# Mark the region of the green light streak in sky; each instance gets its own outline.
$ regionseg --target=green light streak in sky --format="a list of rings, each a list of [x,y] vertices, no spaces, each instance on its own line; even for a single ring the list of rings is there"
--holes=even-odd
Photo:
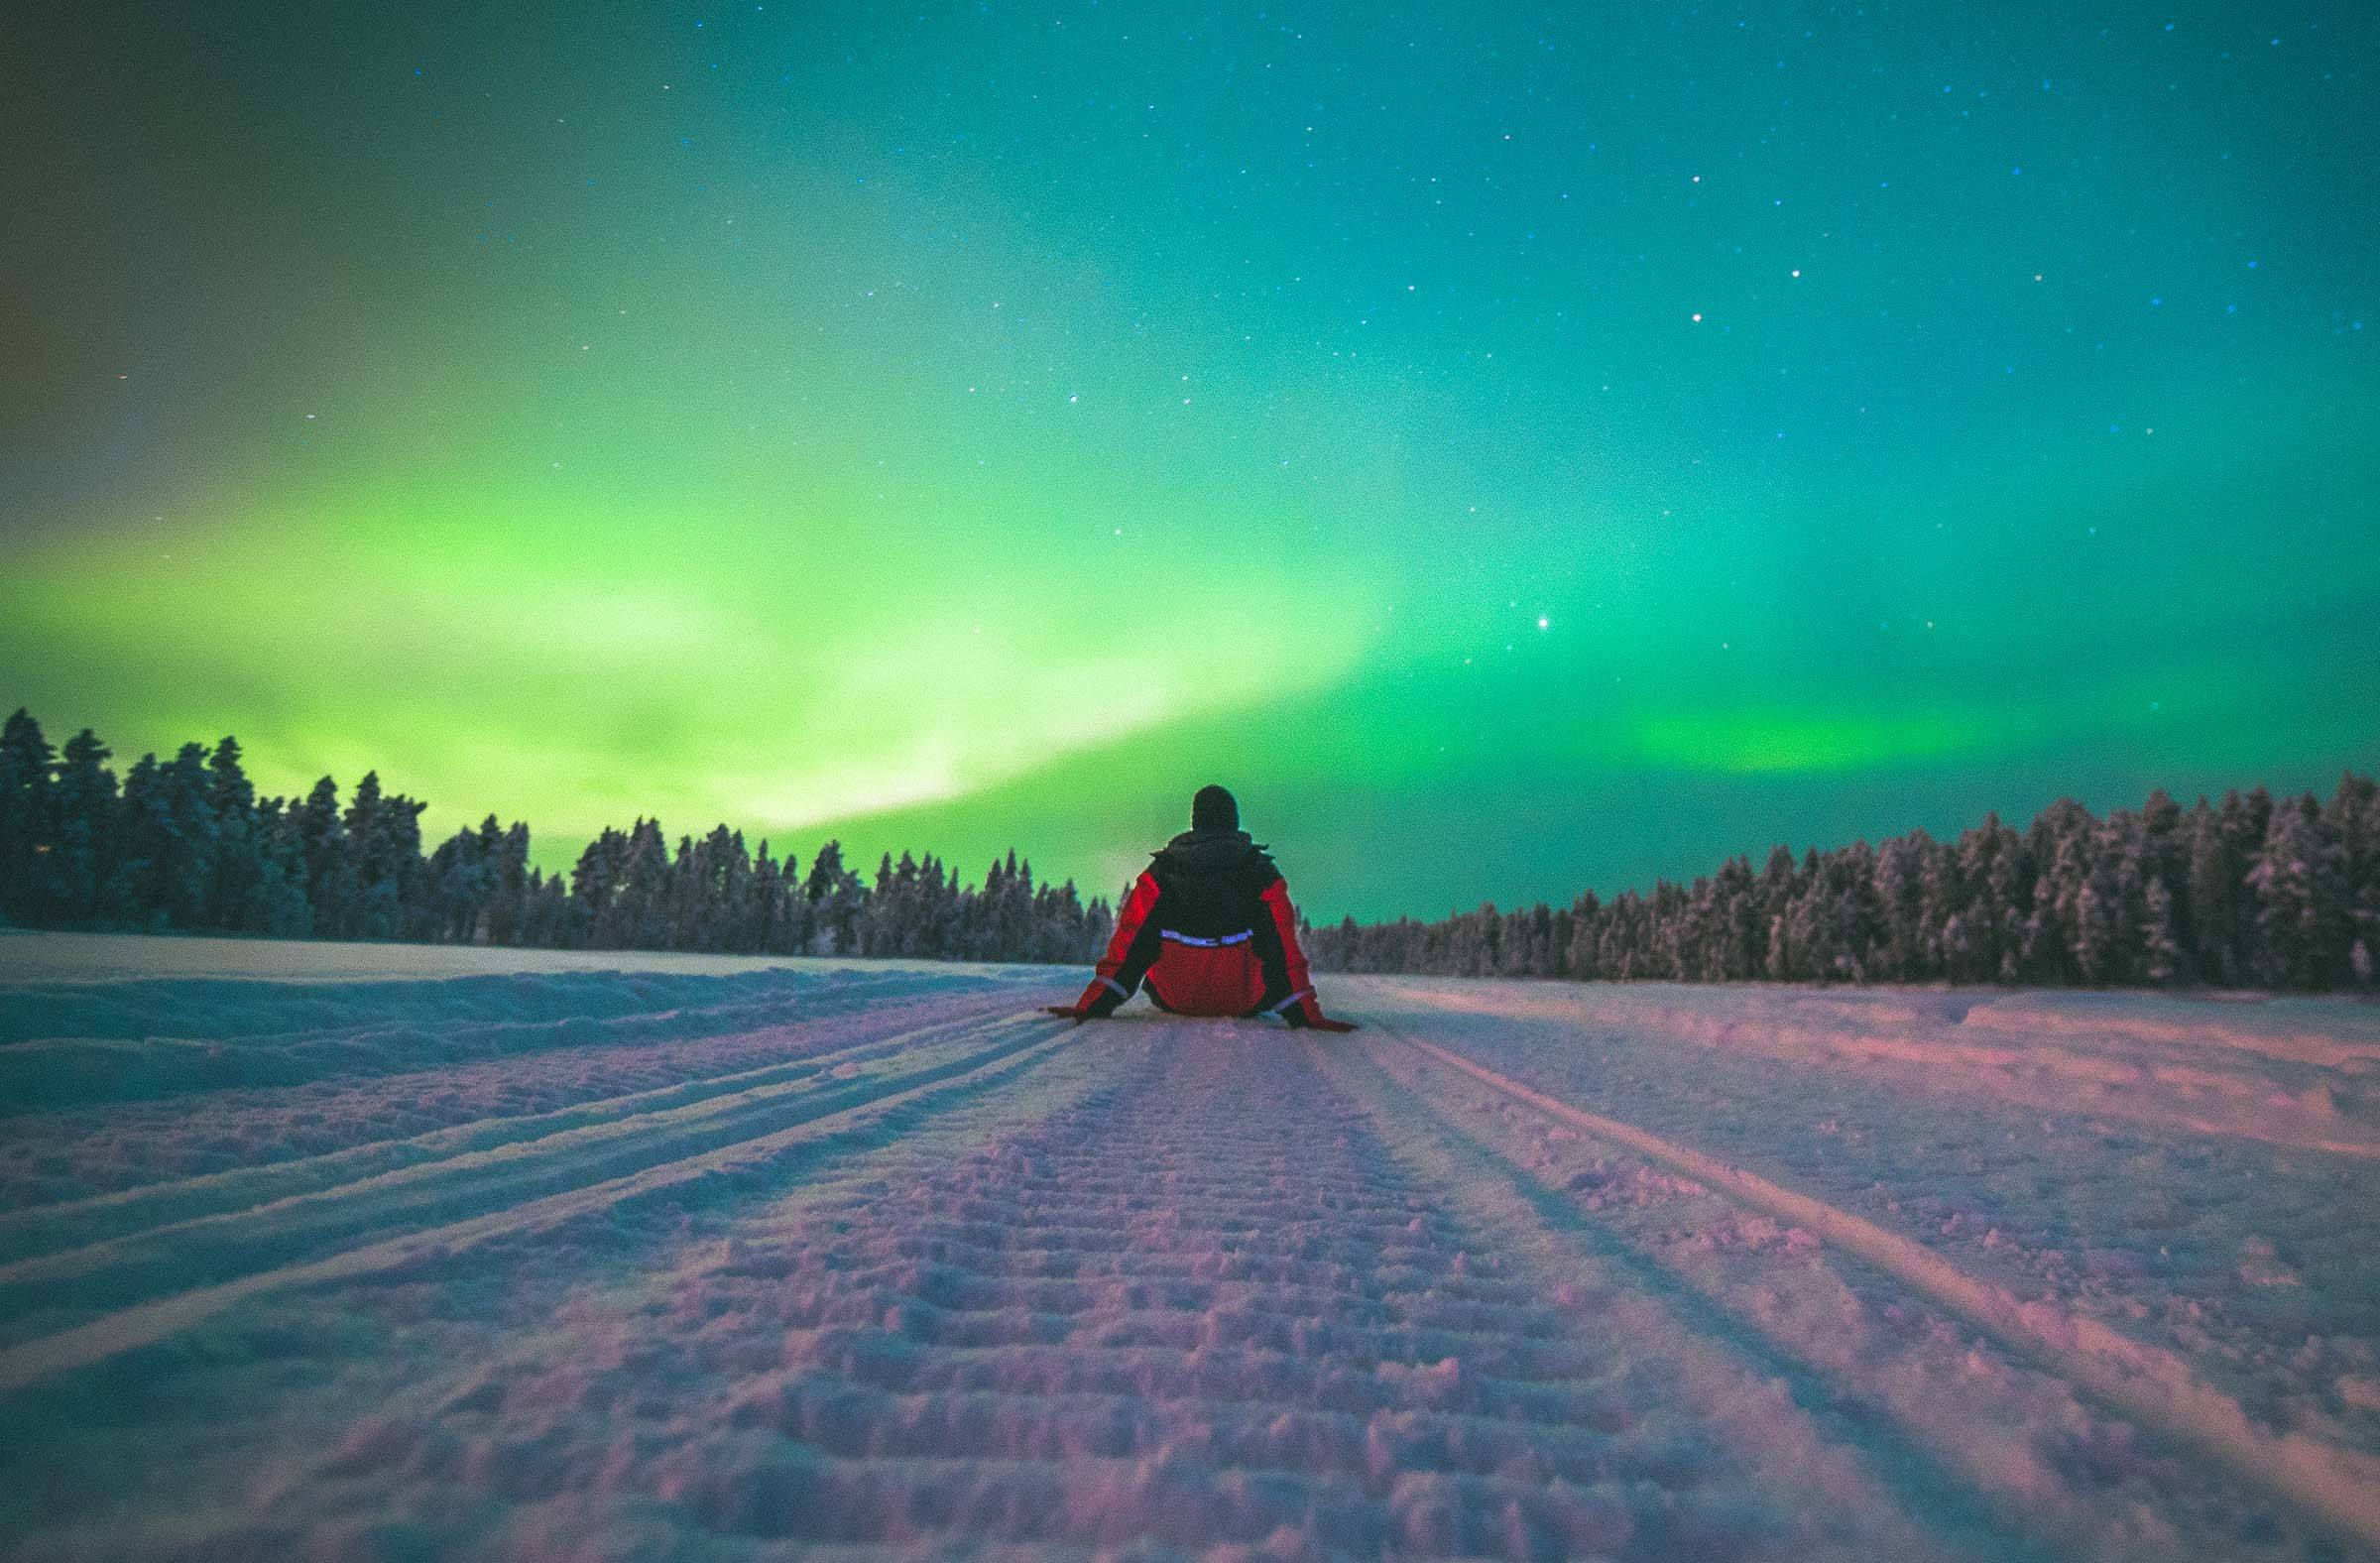
[[[2065,791],[2105,807],[2166,786],[2320,785],[2380,748],[2380,449],[2369,214],[2337,178],[2380,162],[2374,18],[2332,5],[2258,22],[2020,7],[1983,32],[1913,14],[1257,15],[1072,3],[1041,14],[971,8],[280,16],[161,11],[55,40],[42,69],[15,68],[8,265],[26,329],[4,371],[0,700],[138,751],[237,730],[273,789],[377,768],[443,831],[488,811],[532,820],[548,867],[603,825],[657,811],[673,833],[724,819],[805,856],[819,839],[946,852],[971,872],[1005,846],[1109,892],[1211,779],[1234,783],[1317,916],[1546,897],[1706,870],[1725,854],[2023,814]]]

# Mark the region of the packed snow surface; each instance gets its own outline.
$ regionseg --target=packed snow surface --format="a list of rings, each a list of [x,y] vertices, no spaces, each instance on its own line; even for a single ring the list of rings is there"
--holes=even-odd
[[[731,1557],[2360,1558],[2380,1551],[2380,1008],[2343,1000],[1323,978],[1327,1006],[1365,1023],[1344,1037],[1130,1010],[1080,1028],[1037,1012],[1078,992],[1080,973],[1045,969],[0,934],[0,1556],[31,1558]]]

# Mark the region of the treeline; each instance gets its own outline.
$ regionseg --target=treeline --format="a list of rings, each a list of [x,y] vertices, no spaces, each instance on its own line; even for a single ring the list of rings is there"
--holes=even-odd
[[[2140,809],[2098,817],[2071,799],[2051,804],[2021,833],[1990,815],[1950,844],[1917,830],[1872,848],[1863,842],[1800,859],[1779,845],[1756,873],[1745,856],[1687,886],[1660,881],[1649,896],[1627,891],[1606,903],[1588,892],[1567,908],[1481,909],[1433,922],[1343,923],[1312,932],[1309,957],[1322,970],[1617,980],[1988,983],[2063,986],[2241,986],[2301,990],[2372,988],[2380,952],[2380,786],[2350,771],[2326,804],[2312,794],[2277,801],[2262,787],[2183,810],[2161,789]]]
[[[656,819],[603,831],[564,878],[529,865],[530,827],[489,818],[424,852],[418,821],[424,802],[383,790],[376,774],[366,774],[343,806],[332,779],[319,780],[303,799],[257,796],[235,739],[183,745],[169,762],[146,754],[117,782],[110,749],[87,728],[54,752],[34,717],[20,708],[0,730],[0,919],[34,926],[247,933],[285,937],[784,954],[877,955],[968,960],[1075,962],[1095,959],[1114,925],[1106,901],[1082,902],[1072,882],[1040,886],[1012,850],[972,887],[936,857],[884,856],[872,886],[844,863],[839,842],[824,843],[805,871],[723,825],[671,848]]]

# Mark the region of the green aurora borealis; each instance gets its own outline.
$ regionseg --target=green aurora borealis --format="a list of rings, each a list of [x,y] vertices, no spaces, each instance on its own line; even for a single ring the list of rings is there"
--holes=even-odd
[[[2319,788],[2380,752],[2380,25],[2365,5],[1556,7],[816,5],[142,9],[16,20],[0,57],[8,130],[0,229],[0,705],[139,751],[237,731],[271,791],[364,772],[429,800],[432,835],[489,811],[534,823],[538,862],[565,865],[595,827],[657,811],[672,836],[724,819],[806,860],[817,841],[943,852],[972,877],[1004,846],[1111,896],[1211,779],[1229,782],[1315,919],[1549,899],[1709,871],[1723,856],[2029,814],[2062,792],[2102,807],[2240,782]]]

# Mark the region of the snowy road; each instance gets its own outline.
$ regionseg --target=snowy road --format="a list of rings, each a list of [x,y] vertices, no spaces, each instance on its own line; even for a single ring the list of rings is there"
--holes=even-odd
[[[1076,1029],[1032,1012],[1078,985],[1048,970],[399,950],[0,937],[0,1555],[30,1557],[1003,1555],[1952,1558],[2380,1557],[2380,1010],[2358,1004],[1325,979],[1327,999],[1368,1028],[1335,1038],[1147,1012]]]

